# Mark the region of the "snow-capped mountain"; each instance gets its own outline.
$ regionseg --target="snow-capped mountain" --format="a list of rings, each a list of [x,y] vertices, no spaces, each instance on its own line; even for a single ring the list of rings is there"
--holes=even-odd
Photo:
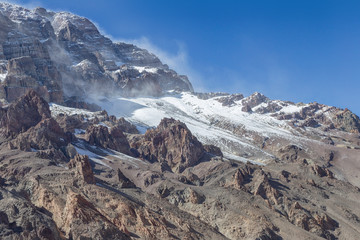
[[[158,95],[165,91],[175,89],[193,91],[192,86],[186,76],[179,75],[161,62],[156,56],[131,44],[121,43],[114,43],[100,33],[94,24],[87,19],[67,12],[53,12],[40,8],[29,10],[19,6],[7,3],[0,3],[0,50],[1,98],[9,102],[13,101],[28,89],[35,88],[49,101],[61,102],[75,96],[80,97],[91,92],[95,94],[109,94],[114,93],[131,96],[146,94]]]
[[[195,92],[188,78],[175,72],[153,54],[132,44],[116,43],[101,34],[91,20],[66,12],[55,12],[40,8],[31,10],[8,3],[0,3],[0,239],[357,239],[360,234],[360,178],[360,119],[350,111],[317,103],[296,103],[271,99],[258,92],[251,95]]]

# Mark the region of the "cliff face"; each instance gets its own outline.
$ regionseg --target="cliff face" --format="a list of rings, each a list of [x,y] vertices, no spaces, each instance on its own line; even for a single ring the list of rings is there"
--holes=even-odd
[[[63,102],[65,98],[73,96],[81,98],[84,94],[95,93],[110,94],[115,93],[127,96],[150,95],[158,95],[165,91],[176,89],[187,91],[193,91],[192,87],[186,76],[179,75],[165,65],[154,55],[133,45],[124,43],[114,43],[109,39],[103,36],[92,22],[85,18],[64,12],[53,12],[40,8],[30,10],[14,5],[6,3],[0,3],[0,23],[1,27],[0,34],[0,98],[5,102],[11,102],[23,94],[29,89],[34,89],[49,102]]]

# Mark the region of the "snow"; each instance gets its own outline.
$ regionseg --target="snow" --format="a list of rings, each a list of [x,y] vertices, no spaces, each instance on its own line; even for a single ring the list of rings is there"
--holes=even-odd
[[[69,115],[82,114],[88,116],[88,118],[93,118],[95,115],[95,113],[84,109],[75,108],[67,107],[53,103],[51,103],[49,104],[52,116],[55,117],[62,113],[63,114]]]
[[[286,114],[289,114],[301,111],[301,110],[304,106],[293,105],[289,105],[284,107],[281,109],[281,113],[282,112]]]
[[[119,67],[121,67],[124,63],[120,61],[116,61],[115,64]]]
[[[102,161],[103,159],[107,159],[105,157],[101,156],[90,151],[86,149],[80,148],[78,144],[74,144],[76,145],[74,146],[77,152],[82,155],[86,155],[90,158],[89,159],[97,163],[106,167],[111,168],[109,165]]]
[[[299,142],[300,134],[293,131],[286,121],[279,120],[267,114],[248,113],[241,111],[242,106],[240,102],[233,106],[225,107],[214,98],[203,100],[190,93],[182,93],[180,94],[170,93],[162,97],[114,98],[95,102],[112,115],[125,117],[129,121],[136,125],[142,134],[147,128],[156,127],[164,117],[173,118],[184,122],[190,130],[199,140],[205,144],[213,144],[219,146],[226,155],[231,156],[246,156],[246,161],[252,160],[256,162],[265,162],[274,157],[254,144],[251,136],[259,136],[271,138],[278,137]],[[222,125],[229,125],[244,129],[245,134],[235,134]],[[290,106],[285,111],[296,111],[302,107]],[[241,158],[232,157],[232,159],[245,160]]]
[[[89,145],[82,141],[78,141],[74,143],[73,143],[76,150],[79,154],[84,155],[88,155],[89,159],[98,164],[102,165],[106,167],[111,168],[104,160],[109,161],[107,162],[115,161],[109,158],[115,158],[128,163],[135,167],[139,167],[138,163],[147,164],[141,160],[116,151],[115,150],[105,149],[95,146]]]
[[[141,73],[145,71],[146,72],[153,73],[157,73],[158,69],[156,68],[143,67],[137,66],[132,67],[137,70]]]
[[[7,75],[7,73],[3,73],[1,74],[0,75],[0,80],[2,83],[5,79]]]
[[[84,134],[85,132],[85,130],[81,129],[74,129],[75,133],[75,135]]]

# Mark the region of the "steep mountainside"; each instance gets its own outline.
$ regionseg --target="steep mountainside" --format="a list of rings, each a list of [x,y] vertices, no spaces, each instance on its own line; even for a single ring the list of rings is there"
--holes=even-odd
[[[176,89],[192,91],[192,87],[186,76],[179,75],[161,62],[156,56],[131,44],[121,43],[114,43],[100,33],[94,24],[87,19],[65,12],[56,13],[40,8],[30,10],[14,5],[6,3],[0,3],[0,76],[1,84],[0,97],[7,102],[11,102],[23,94],[30,88],[35,89],[48,101],[61,103],[71,97],[82,97],[85,93],[104,94],[110,94],[115,93],[129,96],[146,95],[158,95],[167,90]]]
[[[211,93],[195,93],[186,76],[179,75],[146,50],[127,43],[114,43],[99,32],[95,25],[87,19],[70,13],[48,11],[42,8],[31,10],[8,3],[0,3],[0,176],[0,239],[275,239],[360,239],[360,119],[350,111],[315,103],[295,103],[270,99],[258,92],[246,97],[241,94]]]

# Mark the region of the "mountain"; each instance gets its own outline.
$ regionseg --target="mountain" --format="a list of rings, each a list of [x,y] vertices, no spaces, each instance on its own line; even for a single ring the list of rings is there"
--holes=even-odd
[[[154,54],[131,44],[114,42],[101,34],[90,20],[65,12],[55,12],[40,8],[30,10],[8,3],[0,3],[0,189],[0,239],[359,239],[360,227],[360,119],[350,111],[317,103],[296,103],[271,99],[258,92],[250,95],[219,93],[196,93],[186,76],[180,75],[159,60]]]
[[[28,89],[36,89],[48,101],[61,103],[74,96],[81,97],[90,92],[97,94],[109,94],[114,93],[131,96],[142,94],[158,95],[167,90],[176,89],[187,91],[193,91],[192,86],[186,76],[179,75],[161,62],[156,56],[131,44],[121,43],[114,43],[100,33],[94,24],[87,19],[67,12],[53,12],[40,8],[29,10],[16,5],[1,2],[0,6],[1,12],[0,23],[2,27],[0,31],[0,38],[1,46],[0,51],[1,97],[7,102],[11,102],[23,94]]]

